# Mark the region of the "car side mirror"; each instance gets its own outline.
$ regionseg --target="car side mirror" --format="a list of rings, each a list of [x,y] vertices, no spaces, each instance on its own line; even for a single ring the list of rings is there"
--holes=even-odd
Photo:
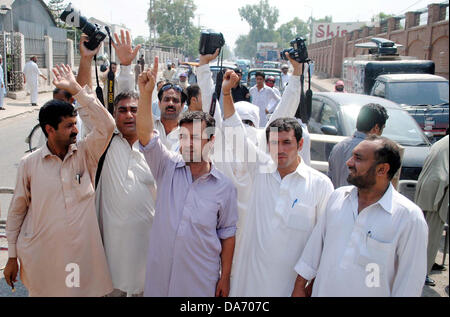
[[[328,125],[324,125],[326,126],[322,126],[321,129],[322,132],[327,135],[338,135],[338,131],[336,127]]]
[[[434,136],[432,132],[427,131],[423,133],[425,134],[425,135],[430,142],[431,144],[434,140]]]

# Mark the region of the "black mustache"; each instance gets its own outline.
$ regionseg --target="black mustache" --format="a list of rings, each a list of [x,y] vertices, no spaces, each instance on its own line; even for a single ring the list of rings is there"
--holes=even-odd
[[[77,133],[72,133],[70,136],[70,138],[76,137],[77,135]]]
[[[172,106],[167,106],[166,109],[166,111],[170,109],[176,110],[176,107]]]

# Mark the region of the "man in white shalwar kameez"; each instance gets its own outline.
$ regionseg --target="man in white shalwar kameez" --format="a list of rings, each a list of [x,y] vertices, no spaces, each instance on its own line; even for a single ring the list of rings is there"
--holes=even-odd
[[[4,105],[4,97],[6,93],[6,85],[4,81],[4,74],[2,66],[2,56],[0,53],[0,110],[5,110]]]
[[[239,251],[241,238],[245,225],[245,220],[249,207],[251,198],[253,178],[247,171],[247,164],[241,162],[226,160],[226,156],[233,157],[234,149],[226,149],[227,153],[222,152],[223,120],[221,108],[217,103],[214,115],[217,128],[216,140],[214,148],[214,154],[212,158],[217,168],[232,180],[238,191],[238,214],[239,216],[237,226],[235,252],[235,260]],[[202,110],[208,113],[210,112],[211,102],[214,91],[214,85],[211,72],[209,66],[210,63],[217,58],[219,51],[217,50],[215,54],[203,55],[200,56],[199,67],[197,68],[198,84],[201,90]],[[300,100],[300,77],[298,72],[291,80],[289,89],[286,89],[278,107],[272,115],[266,126],[267,126],[276,119],[284,117],[294,117]],[[256,115],[251,108],[256,106],[245,101],[236,103],[236,111],[241,115],[240,119],[251,121],[255,127],[244,125],[246,134],[252,143],[260,145],[265,149],[266,140],[265,131],[259,128],[259,107]],[[231,281],[233,279],[234,264],[232,268]],[[303,160],[303,148],[300,152]]]
[[[234,148],[233,136],[229,137],[228,133],[239,136],[245,136],[246,132],[241,119],[234,109],[234,105],[228,91],[223,89],[224,117],[223,127],[226,151],[237,152],[237,157],[244,158],[243,165],[245,169],[232,169],[239,173],[238,178],[243,173],[248,175],[250,192],[249,205],[245,216],[240,245],[237,252],[232,274],[230,296],[242,296],[246,297],[257,296],[291,296],[296,277],[294,267],[333,189],[331,182],[326,176],[307,166],[298,154],[303,144],[301,127],[295,118],[279,118],[270,123],[268,127],[274,129],[267,135],[271,157],[263,151],[257,149],[251,141],[244,137],[243,148]],[[294,91],[301,71],[301,64],[291,60],[295,70],[290,83],[280,105],[280,109],[283,110],[283,103],[289,103],[291,98],[298,104],[297,93]],[[251,161],[252,157],[257,158],[256,162]],[[244,156],[239,154],[243,150]]]
[[[39,80],[39,76],[46,80],[48,78],[42,74],[39,69],[37,63],[37,56],[32,56],[29,61],[25,65],[23,71],[24,77],[24,81],[26,85],[27,89],[30,93],[31,103],[32,106],[37,106]]]
[[[153,222],[156,194],[156,184],[143,154],[139,151],[136,127],[136,117],[139,95],[135,92],[125,89],[121,84],[114,103],[114,116],[116,124],[116,131],[106,152],[103,165],[97,173],[98,186],[96,190],[96,209],[108,264],[111,274],[114,290],[109,296],[142,296],[144,290],[145,272],[150,230]],[[86,49],[84,45],[80,42],[81,57],[78,81],[92,86],[91,67],[94,52]],[[131,44],[127,44],[122,33],[122,39],[116,38],[115,49],[120,62],[127,67],[134,59],[138,51],[131,48]],[[85,125],[91,125],[95,123],[85,121]],[[132,81],[128,86],[132,89]],[[83,114],[80,110],[80,114],[83,119]]]

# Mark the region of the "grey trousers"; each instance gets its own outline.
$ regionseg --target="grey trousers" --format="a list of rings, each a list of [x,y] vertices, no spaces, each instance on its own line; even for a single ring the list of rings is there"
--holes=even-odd
[[[426,211],[425,216],[429,231],[428,236],[427,261],[427,274],[429,275],[432,267],[435,262],[435,259],[439,249],[445,223],[441,219],[438,212],[434,212]]]

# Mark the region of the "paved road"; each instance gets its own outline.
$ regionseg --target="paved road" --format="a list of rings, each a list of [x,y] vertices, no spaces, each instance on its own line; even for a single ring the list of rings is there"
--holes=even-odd
[[[0,187],[14,187],[18,163],[28,149],[27,145],[24,141],[31,129],[37,122],[38,113],[37,111],[23,114],[16,117],[0,121],[0,143],[2,147],[0,158]],[[444,290],[445,286],[449,285],[449,273],[448,270],[444,272],[432,272],[431,276],[438,284],[434,287],[425,286],[423,292],[423,296],[428,297],[448,297]],[[27,291],[20,282],[16,286],[17,291],[13,294],[3,278],[3,269],[7,261],[7,252],[0,250],[0,297],[10,296],[17,297],[28,295]],[[0,204],[1,210],[0,219],[6,218],[10,199],[9,195],[0,195]],[[442,238],[441,248],[436,260],[440,264],[442,260],[443,242]],[[4,226],[0,225],[0,234],[4,234]],[[448,269],[449,257],[447,255],[446,264]],[[0,246],[5,242],[0,240]]]
[[[27,113],[7,120],[0,121],[0,142],[2,149],[0,159],[0,187],[9,187],[14,188],[16,180],[17,168],[20,160],[28,149],[28,145],[24,142],[31,129],[37,122],[38,112],[36,111],[31,113]],[[0,251],[0,278],[0,297],[10,296],[15,297],[27,296],[28,294],[23,285],[19,282],[16,286],[16,292],[12,294],[11,290],[3,278],[3,269],[7,260],[7,252]],[[1,209],[0,219],[5,219],[7,216],[7,211],[12,195],[0,195],[0,211]],[[0,225],[0,234],[4,234],[4,226]],[[1,246],[5,241],[2,241]]]

